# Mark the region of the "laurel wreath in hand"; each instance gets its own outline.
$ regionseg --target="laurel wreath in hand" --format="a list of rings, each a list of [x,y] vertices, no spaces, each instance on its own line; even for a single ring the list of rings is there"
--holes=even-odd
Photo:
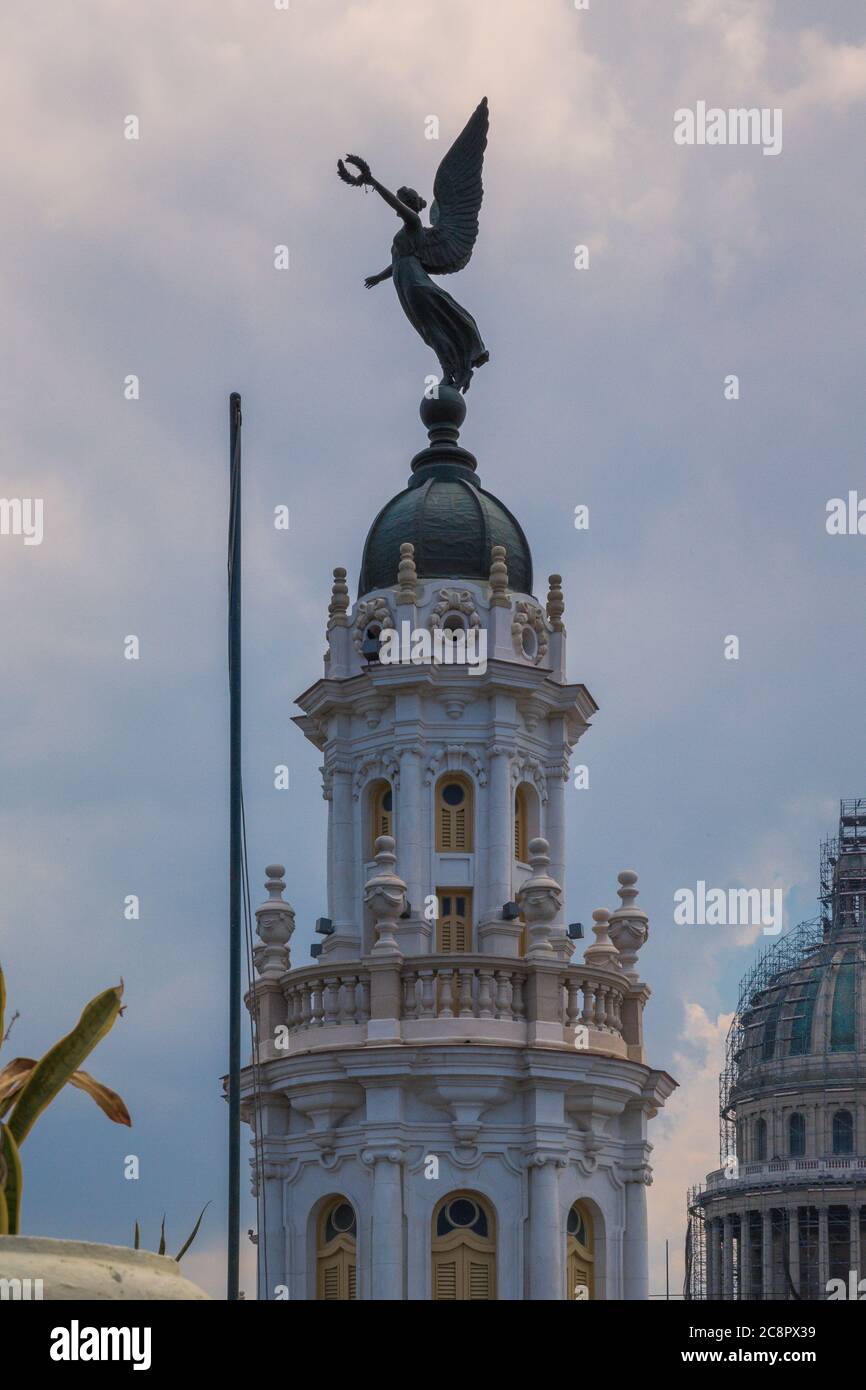
[[[344,182],[352,186],[362,186],[370,182],[372,177],[369,165],[359,156],[347,154],[345,162],[341,159],[337,160],[338,175]],[[360,172],[356,175],[351,174],[347,168],[346,164],[353,164]]]

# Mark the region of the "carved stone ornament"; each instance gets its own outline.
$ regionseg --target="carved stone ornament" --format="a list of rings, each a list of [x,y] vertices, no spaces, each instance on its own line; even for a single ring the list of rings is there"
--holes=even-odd
[[[536,665],[540,664],[546,656],[549,644],[548,629],[543,611],[538,605],[525,600],[520,600],[516,602],[512,624],[512,635],[515,652],[519,655],[530,660]],[[524,634],[527,628],[534,636],[534,643]]]
[[[388,630],[396,630],[394,620],[387,600],[382,596],[377,596],[370,599],[359,601],[356,610],[353,631],[353,644],[357,652],[361,654],[364,638],[368,627],[372,624],[377,624],[381,632]]]
[[[469,628],[480,628],[481,620],[476,608],[474,597],[470,590],[444,589],[439,590],[439,596],[428,617],[427,624],[430,631],[441,626],[448,613],[459,613],[465,617]]]

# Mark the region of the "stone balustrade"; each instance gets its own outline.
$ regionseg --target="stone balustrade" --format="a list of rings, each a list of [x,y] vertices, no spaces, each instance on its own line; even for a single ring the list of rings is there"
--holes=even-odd
[[[645,995],[643,985],[635,989],[619,969],[606,969],[473,954],[451,954],[328,964],[319,963],[256,982],[262,1044],[265,1049],[301,1051],[320,1046],[355,1046],[384,1036],[367,1029],[371,1021],[394,1020],[394,1041],[476,1037],[517,1044],[536,1041],[637,1058],[642,1046],[640,1022]],[[280,1046],[270,1041],[280,1033],[289,1041]]]
[[[787,1184],[807,1182],[817,1173],[821,1180],[845,1184],[854,1181],[862,1183],[866,1174],[866,1157],[834,1155],[816,1158],[788,1158],[756,1163],[740,1164],[735,1175],[729,1175],[728,1169],[720,1169],[708,1174],[706,1189],[716,1191],[720,1189],[752,1185],[763,1186],[769,1181]]]

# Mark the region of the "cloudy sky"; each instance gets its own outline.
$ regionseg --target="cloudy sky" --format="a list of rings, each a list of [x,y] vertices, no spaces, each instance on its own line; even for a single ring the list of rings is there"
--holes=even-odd
[[[325,812],[316,753],[290,723],[293,697],[319,676],[330,573],[340,563],[356,577],[366,529],[423,442],[416,406],[434,361],[404,322],[390,284],[366,293],[362,278],[386,265],[394,224],[384,205],[337,182],[335,157],[360,151],[385,183],[430,191],[438,160],[484,93],[492,110],[480,239],[472,264],[451,287],[476,316],[492,358],[473,383],[463,441],[478,455],[481,480],[521,517],[539,576],[564,574],[571,678],[586,683],[601,709],[580,750],[591,788],[570,793],[569,920],[615,905],[616,872],[635,867],[652,924],[641,967],[653,990],[647,1016],[651,1060],[682,1085],[655,1128],[652,1291],[662,1292],[665,1237],[679,1287],[685,1188],[717,1163],[716,1073],[739,978],[761,945],[754,931],[674,926],[673,892],[686,885],[782,887],[787,923],[814,915],[818,838],[834,829],[838,798],[864,793],[864,537],[827,535],[826,501],[865,486],[862,368],[866,12],[859,0],[595,0],[582,12],[569,0],[288,0],[188,0],[143,6],[51,0],[6,16],[2,54],[4,496],[44,498],[43,544],[2,535],[2,952],[17,1020],[10,1055],[38,1053],[71,1024],[86,999],[123,975],[129,1010],[93,1059],[92,1070],[123,1093],[135,1118],[132,1133],[107,1124],[80,1093],[64,1094],[27,1143],[24,1223],[29,1232],[123,1242],[138,1218],[153,1246],[164,1209],[171,1239],[182,1239],[204,1201],[214,1201],[187,1271],[217,1295],[221,1291],[225,1185],[226,799],[225,561],[227,393],[243,392],[245,426],[246,797],[255,900],[266,862],[286,862],[301,961],[324,903]],[[783,151],[674,144],[674,110],[698,103],[782,110]],[[290,765],[291,791],[273,790],[272,768]],[[288,534],[270,525],[277,504],[292,509]],[[141,1180],[123,1180],[126,1154],[140,1156]],[[126,895],[140,895],[140,921],[123,920]],[[140,661],[123,659],[126,635],[139,636]],[[576,505],[590,507],[590,530],[573,529]],[[140,377],[140,400],[123,398],[127,375]],[[273,268],[278,244],[289,246],[290,270]],[[138,116],[140,139],[123,138],[127,116]],[[727,636],[739,637],[739,660],[724,659]],[[440,119],[440,140],[424,138],[429,115]],[[728,375],[739,377],[739,400],[724,398]],[[579,244],[589,247],[589,269],[574,269]]]

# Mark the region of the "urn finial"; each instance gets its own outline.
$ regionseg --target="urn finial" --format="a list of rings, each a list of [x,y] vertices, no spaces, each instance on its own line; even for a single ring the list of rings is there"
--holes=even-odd
[[[633,870],[623,870],[618,875],[619,887],[617,891],[622,904],[610,917],[610,935],[620,955],[622,968],[630,982],[637,983],[638,975],[635,966],[638,952],[646,942],[649,931],[649,920],[647,914],[634,904],[639,892],[636,887],[638,876]]]
[[[562,888],[548,872],[550,861],[549,844],[543,837],[537,837],[528,844],[528,856],[532,871],[515,896],[527,926],[529,942],[526,954],[527,959],[555,960],[551,938],[551,925],[562,908]]]
[[[364,900],[373,917],[377,936],[371,955],[377,956],[402,954],[395,936],[399,920],[406,906],[406,884],[395,872],[396,858],[394,837],[384,835],[376,838],[374,850],[376,869],[365,885]]]
[[[261,976],[278,976],[290,967],[289,943],[295,928],[295,916],[293,907],[281,897],[286,886],[284,877],[285,869],[283,865],[273,864],[266,867],[266,889],[268,893],[268,900],[256,910],[257,934],[263,944],[254,949],[254,958],[257,971]]]
[[[615,968],[619,963],[618,951],[609,938],[608,929],[610,914],[606,909],[598,909],[593,911],[592,916],[595,924],[593,930],[596,940],[584,951],[584,959],[587,963],[602,967],[608,966]]]
[[[501,607],[510,608],[510,600],[508,592],[508,573],[506,561],[506,548],[501,545],[493,545],[491,553],[492,559],[489,578],[491,593],[491,607]]]

